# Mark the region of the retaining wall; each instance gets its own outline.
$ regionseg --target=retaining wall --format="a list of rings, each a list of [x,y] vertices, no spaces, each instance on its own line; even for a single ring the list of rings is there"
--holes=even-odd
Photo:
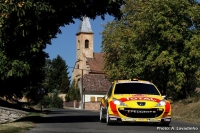
[[[13,122],[25,116],[28,112],[23,111],[9,108],[1,107],[0,105],[0,124],[4,123]]]

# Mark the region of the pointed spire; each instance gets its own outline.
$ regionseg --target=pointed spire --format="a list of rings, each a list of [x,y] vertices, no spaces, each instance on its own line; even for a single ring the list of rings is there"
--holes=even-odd
[[[81,32],[93,33],[90,23],[89,18],[85,16],[84,16],[82,21],[81,22],[80,27],[79,25],[78,33]]]

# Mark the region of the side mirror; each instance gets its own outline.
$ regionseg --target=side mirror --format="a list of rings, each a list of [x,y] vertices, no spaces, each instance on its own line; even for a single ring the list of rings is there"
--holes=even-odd
[[[162,98],[165,99],[168,97],[165,95],[163,95]]]

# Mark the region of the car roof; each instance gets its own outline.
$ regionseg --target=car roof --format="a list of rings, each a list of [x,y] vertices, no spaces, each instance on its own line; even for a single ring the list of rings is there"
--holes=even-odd
[[[115,82],[116,84],[121,83],[143,83],[148,84],[152,84],[154,83],[144,80],[140,80],[136,79],[130,80],[132,79],[128,80],[116,80]]]

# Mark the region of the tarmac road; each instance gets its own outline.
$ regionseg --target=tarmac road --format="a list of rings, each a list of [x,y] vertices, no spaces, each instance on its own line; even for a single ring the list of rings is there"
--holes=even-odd
[[[41,120],[36,123],[36,127],[26,132],[27,133],[178,133],[182,132],[189,133],[200,133],[200,125],[188,123],[172,120],[172,122],[169,127],[162,127],[157,125],[147,124],[135,124],[133,123],[127,124],[122,123],[113,125],[106,125],[106,123],[100,123],[99,120],[99,112],[75,109],[51,109],[50,113],[49,113]],[[188,129],[191,128],[194,130],[186,130],[187,129]],[[183,128],[186,128],[184,131]]]

